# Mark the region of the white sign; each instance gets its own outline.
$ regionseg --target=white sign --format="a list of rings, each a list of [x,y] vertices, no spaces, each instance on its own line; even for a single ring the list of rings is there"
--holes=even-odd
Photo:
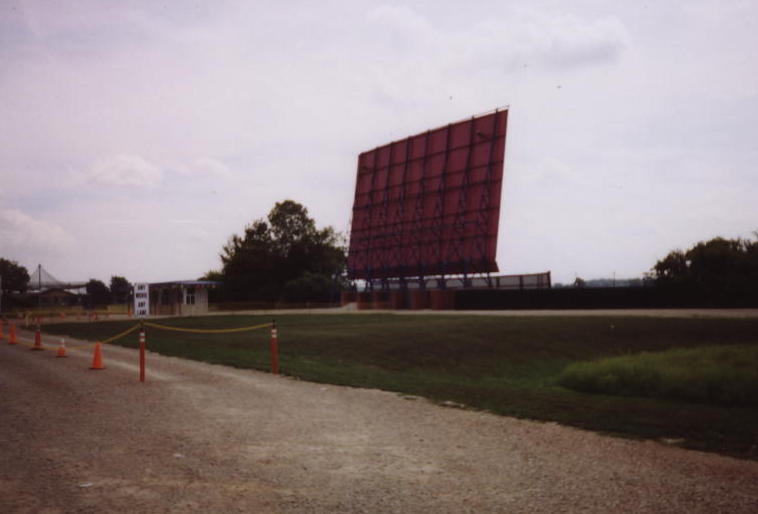
[[[144,317],[149,316],[149,308],[150,304],[149,297],[149,283],[139,283],[134,285],[134,312],[136,317]]]

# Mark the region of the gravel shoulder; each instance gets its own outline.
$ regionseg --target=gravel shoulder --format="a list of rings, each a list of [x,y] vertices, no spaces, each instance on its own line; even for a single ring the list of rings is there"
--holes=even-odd
[[[313,384],[267,374],[148,354],[148,382],[138,383],[137,352],[108,345],[104,351],[106,370],[90,371],[91,348],[70,350],[68,359],[56,359],[53,351],[36,352],[2,343],[0,350],[0,506],[1,512],[325,512],[610,512],[758,512],[758,463],[676,448],[659,443],[624,440],[552,424],[520,420],[434,405],[424,400],[380,391]]]

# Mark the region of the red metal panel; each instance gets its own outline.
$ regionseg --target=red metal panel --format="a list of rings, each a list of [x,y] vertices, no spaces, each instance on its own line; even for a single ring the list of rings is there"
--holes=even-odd
[[[359,156],[348,262],[349,276],[359,279],[377,279],[497,271],[496,251],[508,110],[502,110],[435,129],[364,152]]]

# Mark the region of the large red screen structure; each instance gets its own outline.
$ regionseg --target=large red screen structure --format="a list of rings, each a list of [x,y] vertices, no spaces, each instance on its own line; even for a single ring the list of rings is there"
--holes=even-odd
[[[359,159],[348,258],[348,273],[351,278],[369,280],[440,275],[497,272],[496,252],[508,110],[497,110],[491,113],[454,123],[397,141],[360,154]]]

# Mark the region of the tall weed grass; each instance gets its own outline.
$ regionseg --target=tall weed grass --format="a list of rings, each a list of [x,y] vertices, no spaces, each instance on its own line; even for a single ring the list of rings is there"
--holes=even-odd
[[[644,352],[636,354],[601,359],[597,361],[572,363],[565,368],[559,378],[559,384],[578,391],[626,396],[637,396],[676,399],[720,405],[745,405],[758,406],[758,345],[727,345],[684,349],[672,349],[660,352]]]

